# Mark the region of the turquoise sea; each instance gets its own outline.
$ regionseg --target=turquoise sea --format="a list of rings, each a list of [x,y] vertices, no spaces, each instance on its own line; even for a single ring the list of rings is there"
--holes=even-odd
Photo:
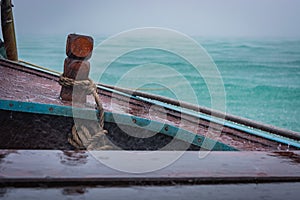
[[[300,132],[300,39],[272,38],[260,38],[256,39],[240,38],[216,38],[192,37],[203,46],[214,61],[221,75],[224,85],[226,97],[226,111],[229,113]],[[97,73],[98,66],[96,66],[94,54],[91,61],[92,65],[91,77],[99,81],[108,84],[117,84],[124,74],[134,69],[138,66],[147,64],[150,69],[152,64],[159,64],[171,67],[181,75],[185,77],[196,93],[200,105],[210,107],[211,103],[210,94],[203,78],[196,76],[194,71],[185,60],[168,52],[160,50],[148,49],[144,49],[131,52],[118,58],[100,77]],[[18,46],[20,59],[27,61],[62,72],[65,55],[65,48],[66,36],[42,36],[34,37],[18,36]],[[177,77],[168,73],[161,73],[158,67],[154,69],[156,73],[147,73],[147,71],[137,71],[136,78],[143,79],[145,85],[140,88],[141,90],[171,97],[180,96],[186,96],[186,91],[181,83]],[[94,36],[95,40],[95,46],[106,38],[100,37]],[[163,80],[166,85],[163,84],[154,80]],[[118,86],[130,87],[130,83]],[[174,88],[177,88],[177,93],[172,92]]]

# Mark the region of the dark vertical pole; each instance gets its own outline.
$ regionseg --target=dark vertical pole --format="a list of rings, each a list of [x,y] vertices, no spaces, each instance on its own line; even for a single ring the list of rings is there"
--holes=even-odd
[[[10,60],[16,61],[18,60],[18,56],[16,40],[13,15],[12,9],[13,5],[12,6],[11,0],[1,0],[1,19],[2,31],[4,42],[4,44],[6,51],[7,58]]]

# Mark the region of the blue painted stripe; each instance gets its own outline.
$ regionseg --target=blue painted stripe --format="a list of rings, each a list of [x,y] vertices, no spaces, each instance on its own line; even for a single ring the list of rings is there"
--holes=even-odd
[[[215,123],[218,124],[241,131],[245,132],[246,133],[264,138],[277,142],[295,147],[300,148],[300,141],[298,141],[288,138],[284,137],[274,134],[249,127],[244,126],[240,124],[235,123],[213,117],[207,115],[194,112],[186,110],[187,109],[181,109],[178,107],[164,103],[153,100],[142,98],[142,100],[146,100],[147,102],[155,104],[173,110],[187,114],[191,116]]]
[[[195,134],[186,130],[167,124],[165,124],[155,121],[135,116],[131,116],[122,114],[118,114],[109,112],[107,113],[106,114],[105,121],[112,122],[119,124],[129,125],[135,127],[143,128],[150,131],[159,132],[166,135],[188,142],[200,147],[204,147],[205,145],[206,149],[208,149],[212,148],[212,150],[233,151],[237,151],[237,149],[225,144],[203,136]],[[160,127],[158,131],[157,127]]]
[[[236,151],[237,149],[222,143],[205,137],[200,135],[195,134],[186,130],[167,124],[139,117],[129,115],[113,113],[109,112],[105,112],[105,122],[110,122],[127,125],[135,127],[143,128],[148,130],[161,133],[193,144],[197,146],[202,147],[202,145],[206,147],[212,147],[212,150],[232,151]],[[96,110],[92,109],[78,108],[67,106],[48,104],[44,104],[29,102],[22,102],[10,100],[0,100],[0,109],[5,110],[31,113],[52,115],[61,116],[72,117],[95,120],[96,118]]]
[[[101,86],[97,86],[108,91],[128,97],[134,99],[138,101],[143,101],[166,108],[177,111],[177,112],[181,112],[188,115],[193,116],[197,118],[215,123],[224,126],[238,130],[253,135],[268,139],[273,141],[292,146],[299,148],[300,148],[300,141],[298,141],[288,138],[277,135],[267,132],[249,127],[239,124],[227,121],[206,115],[202,113],[194,112],[190,110],[186,109],[183,109],[177,106],[172,105],[158,101],[142,97],[136,96],[132,96],[125,93]]]
[[[82,118],[87,119],[94,119],[95,112],[96,111],[91,109],[75,108],[67,106],[58,105],[50,104],[45,104],[29,102],[23,102],[11,100],[0,100],[0,109],[14,111],[32,113],[42,114],[55,115],[60,116],[73,117],[73,111],[75,111],[79,113],[81,113]]]

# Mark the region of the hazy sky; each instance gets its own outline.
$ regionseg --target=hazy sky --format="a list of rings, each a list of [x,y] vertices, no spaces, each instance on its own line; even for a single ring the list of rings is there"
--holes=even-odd
[[[207,36],[272,37],[300,37],[300,0],[117,0],[12,0],[15,6],[14,13],[17,35],[32,34],[67,34],[72,32],[88,34],[110,35],[129,29],[141,27],[162,27],[174,29],[189,35]]]

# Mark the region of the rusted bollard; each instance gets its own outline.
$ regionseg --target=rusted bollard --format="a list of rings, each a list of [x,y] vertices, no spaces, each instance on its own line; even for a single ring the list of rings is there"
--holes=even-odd
[[[93,48],[93,38],[89,36],[80,35],[76,34],[70,34],[67,39],[66,48],[66,53],[67,57],[64,62],[64,69],[63,76],[77,81],[84,80],[88,80],[90,68],[90,64],[87,60],[91,57]],[[61,91],[60,96],[62,100],[71,101],[78,103],[86,103],[86,95],[85,91],[77,91],[73,94],[74,86],[64,86],[63,84]]]

